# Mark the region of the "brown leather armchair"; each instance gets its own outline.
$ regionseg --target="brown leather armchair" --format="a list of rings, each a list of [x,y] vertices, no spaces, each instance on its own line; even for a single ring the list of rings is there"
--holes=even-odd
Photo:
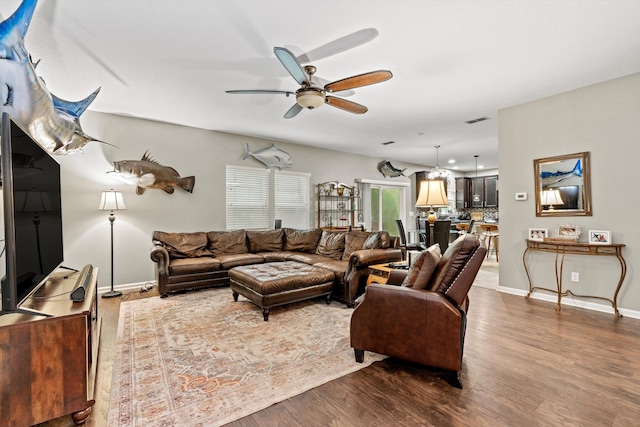
[[[487,252],[475,235],[465,234],[452,243],[439,261],[425,289],[413,289],[408,282],[401,286],[389,286],[401,283],[408,272],[394,269],[386,285],[372,284],[368,286],[362,300],[353,312],[351,320],[351,345],[354,349],[357,362],[363,362],[365,350],[446,370],[449,382],[460,389],[459,373],[461,369],[468,303],[467,295]]]

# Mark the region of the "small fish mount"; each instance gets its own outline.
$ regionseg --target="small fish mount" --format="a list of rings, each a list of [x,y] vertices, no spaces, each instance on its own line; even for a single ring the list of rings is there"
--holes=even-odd
[[[147,188],[164,190],[167,194],[173,194],[175,186],[192,194],[195,183],[195,176],[181,177],[177,171],[171,167],[162,165],[152,158],[148,151],[145,152],[140,160],[125,160],[113,162],[114,170],[106,173],[115,173],[118,178],[128,184],[136,186],[136,194],[142,195]]]
[[[377,166],[377,170],[385,177],[394,177],[405,176],[404,172],[406,169],[398,169],[392,166],[389,160],[384,160],[379,162]]]
[[[289,168],[293,166],[293,161],[291,155],[284,151],[279,149],[272,143],[269,147],[253,152],[252,152],[248,143],[246,143],[246,152],[242,159],[245,160],[250,157],[252,157],[263,164],[267,168],[276,167],[282,170],[283,167]]]

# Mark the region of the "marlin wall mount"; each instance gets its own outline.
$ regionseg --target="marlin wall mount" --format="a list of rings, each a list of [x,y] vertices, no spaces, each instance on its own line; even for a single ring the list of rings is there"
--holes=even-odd
[[[0,23],[0,111],[8,113],[15,122],[45,149],[54,154],[68,154],[80,151],[88,142],[95,141],[102,142],[84,133],[78,119],[99,93],[99,88],[86,98],[77,102],[66,101],[51,94],[43,81],[36,72],[37,63],[33,63],[30,55],[24,45],[24,38],[28,29],[38,0],[23,0],[17,10],[8,18]]]

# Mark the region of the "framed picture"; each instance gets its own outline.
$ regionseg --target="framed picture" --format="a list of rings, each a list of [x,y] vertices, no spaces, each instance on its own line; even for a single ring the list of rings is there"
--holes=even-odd
[[[527,237],[531,240],[539,241],[543,241],[545,237],[548,237],[548,231],[547,229],[537,228],[529,228],[529,237]]]
[[[590,244],[611,244],[611,238],[610,231],[594,230],[589,230],[588,235]]]

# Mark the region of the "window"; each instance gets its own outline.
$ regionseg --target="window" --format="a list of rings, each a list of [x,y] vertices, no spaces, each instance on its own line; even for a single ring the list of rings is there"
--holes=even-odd
[[[290,172],[275,171],[274,176],[275,181],[274,185],[275,191],[275,219],[282,219],[282,226],[287,227],[301,229],[308,229],[310,220],[310,174]]]
[[[260,229],[269,228],[269,180],[270,170],[266,169],[251,168],[227,165],[226,170],[226,230],[245,229]]]

